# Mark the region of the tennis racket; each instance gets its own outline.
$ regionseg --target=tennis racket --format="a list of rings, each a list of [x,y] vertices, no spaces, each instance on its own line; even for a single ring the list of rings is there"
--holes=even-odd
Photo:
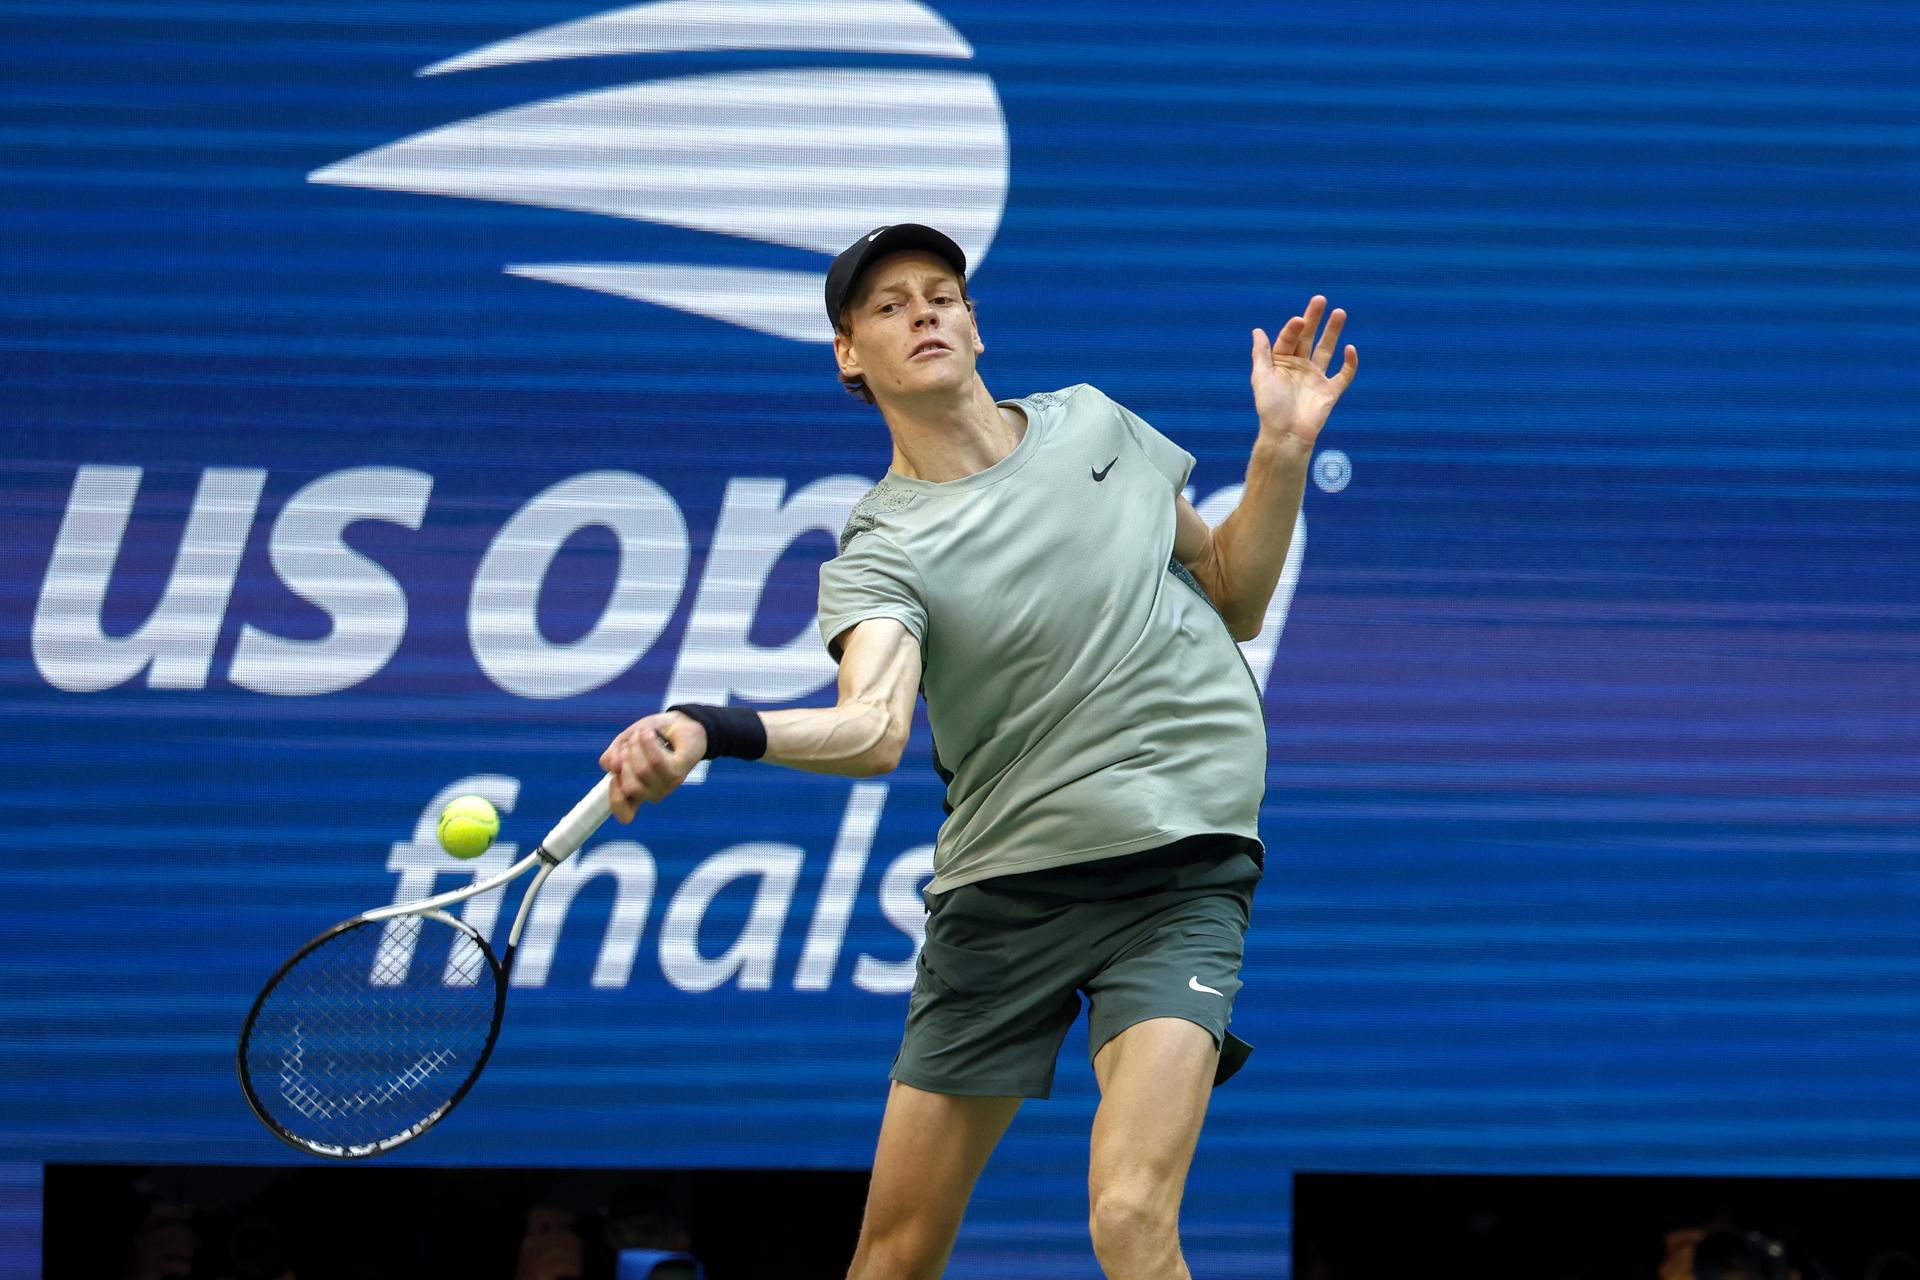
[[[510,967],[533,901],[548,875],[575,852],[610,815],[610,778],[603,778],[528,855],[505,871],[461,889],[409,903],[381,907],[341,922],[306,944],[281,966],[257,996],[242,1028],[237,1055],[240,1083],[251,1109],[273,1134],[300,1150],[324,1157],[354,1159],[380,1155],[419,1136],[447,1115],[468,1092],[491,1056],[504,1013]],[[445,908],[507,884],[539,866],[522,901],[500,958],[478,931]]]

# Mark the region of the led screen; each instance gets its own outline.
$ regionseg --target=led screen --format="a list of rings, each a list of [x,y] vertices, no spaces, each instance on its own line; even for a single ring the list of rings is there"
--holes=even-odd
[[[6,390],[0,689],[8,898],[0,1030],[8,1257],[32,1265],[42,1162],[294,1162],[241,1103],[231,1049],[248,1001],[285,952],[336,919],[505,867],[592,783],[601,747],[635,717],[680,700],[776,707],[830,702],[835,671],[815,632],[816,577],[852,504],[888,467],[884,424],[837,385],[818,295],[830,254],[874,226],[910,218],[946,227],[970,253],[988,387],[1001,398],[1092,382],[1199,456],[1191,497],[1216,523],[1236,504],[1254,429],[1247,350],[1319,292],[1347,311],[1362,370],[1320,441],[1283,584],[1248,655],[1270,723],[1266,861],[1234,1026],[1258,1051],[1213,1103],[1183,1215],[1197,1275],[1283,1275],[1293,1170],[1908,1174],[1920,1169],[1920,997],[1914,398],[1917,14],[1899,6],[1220,6],[671,0],[633,6],[25,3],[6,17],[0,369]],[[456,1165],[865,1168],[904,1014],[941,796],[922,720],[899,772],[857,782],[725,761],[630,827],[609,826],[542,896],[495,1062],[457,1115],[393,1161]],[[983,1179],[951,1273],[1089,1276],[1083,1166],[1095,1091],[1076,1030],[1052,1101],[1028,1105]],[[432,817],[456,793],[483,792],[507,814],[501,845],[464,867],[433,847]],[[494,896],[464,908],[488,932],[512,909]]]

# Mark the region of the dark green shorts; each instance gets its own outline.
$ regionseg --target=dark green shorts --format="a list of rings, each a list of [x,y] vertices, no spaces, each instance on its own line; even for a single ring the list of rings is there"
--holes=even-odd
[[[1236,1071],[1251,1048],[1227,1033],[1255,885],[1262,876],[1258,845],[1237,836],[1197,836],[1157,849],[1067,867],[991,878],[925,897],[929,912],[902,1044],[891,1069],[892,1078],[932,1093],[1047,1098],[1061,1044],[1080,1007],[1081,993],[1089,1000],[1089,1057],[1125,1028],[1151,1018],[1178,1017],[1205,1027],[1223,1050],[1216,1085]]]

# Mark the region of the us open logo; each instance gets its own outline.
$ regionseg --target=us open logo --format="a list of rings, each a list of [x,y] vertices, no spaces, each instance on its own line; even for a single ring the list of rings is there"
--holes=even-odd
[[[1001,223],[1009,180],[1008,134],[997,90],[986,74],[946,69],[821,68],[720,73],[632,83],[535,102],[419,133],[314,171],[311,182],[515,203],[688,228],[833,255],[875,225],[914,220],[941,227],[979,264]],[[909,55],[969,61],[974,48],[938,14],[913,0],[658,0],[528,32],[431,64],[416,74],[432,76],[561,59],[705,51],[785,51]],[[506,263],[508,274],[640,300],[795,341],[832,341],[821,303],[826,261],[817,272],[647,261]]]

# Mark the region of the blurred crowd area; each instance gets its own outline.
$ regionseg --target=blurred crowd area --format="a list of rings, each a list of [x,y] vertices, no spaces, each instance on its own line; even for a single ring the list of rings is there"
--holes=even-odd
[[[1436,1274],[1484,1280],[1920,1280],[1920,1180],[1836,1179],[1297,1174],[1294,1186],[1295,1280],[1374,1280],[1391,1276]]]
[[[839,1280],[851,1255],[867,1184],[864,1174],[816,1172],[466,1170],[337,1166],[171,1168],[55,1165],[47,1168],[43,1215],[43,1275],[62,1280],[396,1280],[441,1275],[484,1280]]]
[[[463,1280],[843,1280],[866,1194],[866,1174],[823,1171],[466,1170],[376,1165],[304,1164],[269,1168],[50,1165],[44,1188],[44,1274],[57,1280],[395,1280],[457,1275]],[[1380,1280],[1429,1274],[1475,1280],[1920,1280],[1920,1181],[1895,1180],[1308,1174],[1293,1180],[1294,1280]],[[1287,1274],[1287,1258],[1275,1258],[1273,1276]]]

